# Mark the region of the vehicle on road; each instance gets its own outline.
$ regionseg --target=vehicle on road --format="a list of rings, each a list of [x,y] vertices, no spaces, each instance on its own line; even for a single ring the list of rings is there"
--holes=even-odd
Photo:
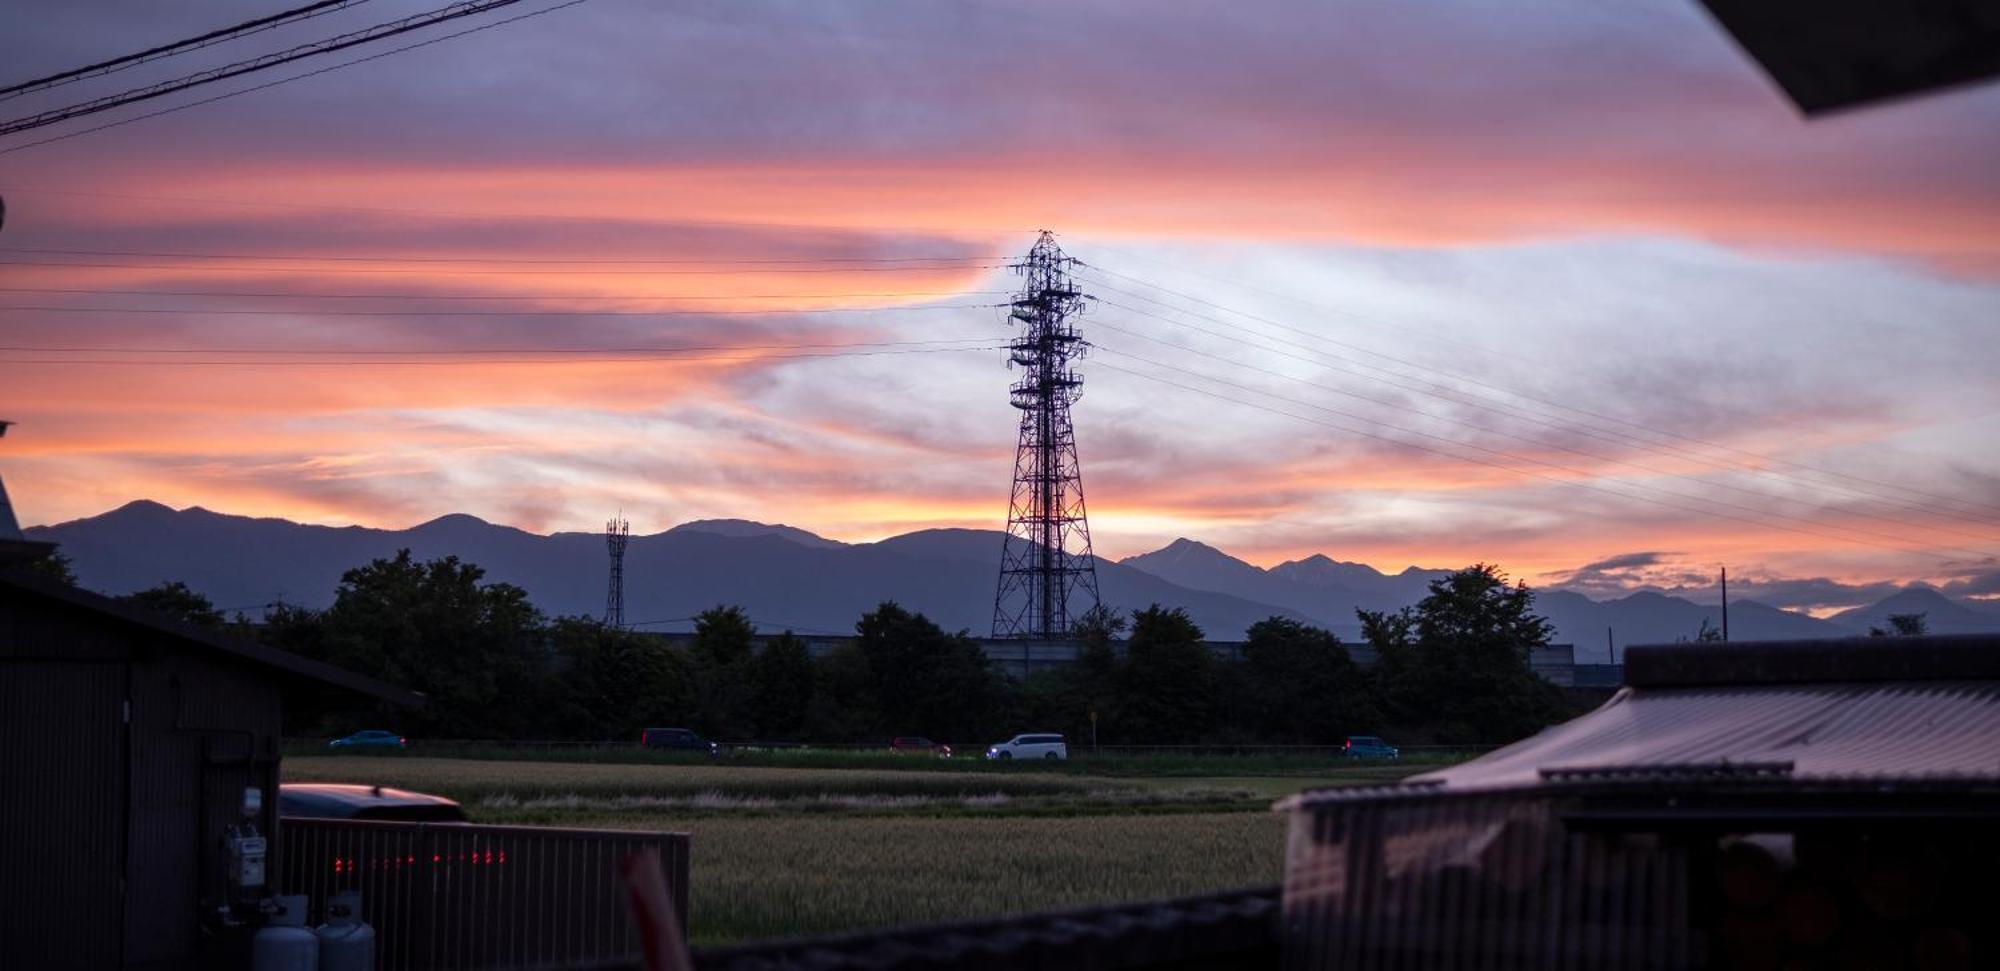
[[[988,747],[986,759],[997,760],[1030,759],[1067,760],[1067,747],[1063,735],[1051,733],[1019,734],[1008,740]]]
[[[950,758],[953,752],[948,745],[934,742],[928,738],[916,736],[899,736],[891,740],[890,751],[895,754],[912,754],[927,755],[940,758]]]
[[[292,817],[418,822],[467,822],[467,816],[456,801],[437,796],[378,786],[322,783],[286,783],[279,786],[279,816]]]
[[[381,730],[363,730],[329,742],[327,747],[339,749],[387,749],[402,750],[407,748],[407,739],[396,732]]]
[[[712,755],[719,755],[722,749],[718,743],[706,739],[691,730],[680,728],[648,728],[643,730],[640,742],[643,748],[692,752]]]
[[[1374,736],[1349,736],[1344,740],[1342,753],[1345,758],[1353,760],[1399,760],[1401,750]]]

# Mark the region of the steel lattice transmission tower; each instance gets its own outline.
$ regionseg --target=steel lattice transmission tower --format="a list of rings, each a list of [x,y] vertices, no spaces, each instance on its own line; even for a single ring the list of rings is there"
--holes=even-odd
[[[1011,389],[1012,405],[1021,411],[1018,448],[994,612],[993,637],[1053,639],[1070,635],[1077,618],[1098,603],[1099,596],[1070,407],[1080,397],[1082,379],[1071,366],[1089,347],[1071,321],[1084,310],[1086,300],[1068,271],[1076,261],[1064,255],[1051,233],[1044,230],[1024,260],[1011,266],[1025,281],[1011,305],[1010,321],[1025,328],[1009,345],[1010,361],[1023,372]]]
[[[604,621],[604,627],[621,630],[625,628],[625,619],[623,589],[624,558],[629,538],[629,523],[621,517],[608,520],[605,535],[610,561]]]

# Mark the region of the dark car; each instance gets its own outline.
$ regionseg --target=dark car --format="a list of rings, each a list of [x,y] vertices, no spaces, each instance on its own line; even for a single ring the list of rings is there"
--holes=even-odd
[[[279,816],[295,817],[420,822],[467,822],[466,815],[458,803],[443,797],[378,786],[320,783],[284,783],[279,788]]]
[[[642,733],[640,743],[644,748],[696,752],[712,755],[719,754],[721,750],[719,744],[705,739],[691,730],[680,728],[646,728]]]
[[[1345,739],[1343,746],[1343,757],[1354,760],[1398,760],[1400,756],[1400,749],[1389,745],[1380,738],[1373,736],[1350,736]]]
[[[357,749],[386,749],[401,750],[407,747],[407,740],[396,732],[381,730],[364,730],[345,737],[332,740],[328,743],[330,748]]]
[[[934,742],[928,738],[915,736],[901,736],[892,739],[890,749],[893,754],[917,754],[943,758],[950,758],[953,752],[948,745]]]

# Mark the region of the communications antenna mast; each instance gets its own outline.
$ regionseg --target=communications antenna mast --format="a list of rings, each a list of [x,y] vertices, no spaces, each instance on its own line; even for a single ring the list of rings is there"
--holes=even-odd
[[[1052,233],[1043,231],[1025,259],[1011,267],[1025,282],[1010,306],[1010,321],[1024,328],[1009,345],[1010,363],[1023,371],[1011,388],[1011,404],[1021,412],[1016,461],[992,629],[994,637],[1056,639],[1070,635],[1079,616],[1098,604],[1099,596],[1070,407],[1080,397],[1082,380],[1071,364],[1086,355],[1088,346],[1071,320],[1083,312],[1086,300],[1068,271],[1077,261],[1063,254]]]
[[[605,534],[610,563],[604,621],[604,626],[611,629],[621,630],[625,628],[625,618],[623,588],[623,564],[629,536],[629,523],[621,517],[608,520]]]

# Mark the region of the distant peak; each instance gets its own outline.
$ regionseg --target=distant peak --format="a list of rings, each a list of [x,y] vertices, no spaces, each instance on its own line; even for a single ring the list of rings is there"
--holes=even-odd
[[[172,514],[176,511],[164,504],[148,499],[139,499],[128,502],[104,515],[139,514],[151,515]]]
[[[415,530],[476,526],[491,526],[489,522],[471,514],[459,513],[453,513],[440,516],[411,528]]]
[[[736,538],[774,536],[811,547],[834,547],[846,545],[818,535],[807,530],[782,524],[770,524],[741,519],[703,519],[680,524],[667,531],[671,533],[693,532]]]

